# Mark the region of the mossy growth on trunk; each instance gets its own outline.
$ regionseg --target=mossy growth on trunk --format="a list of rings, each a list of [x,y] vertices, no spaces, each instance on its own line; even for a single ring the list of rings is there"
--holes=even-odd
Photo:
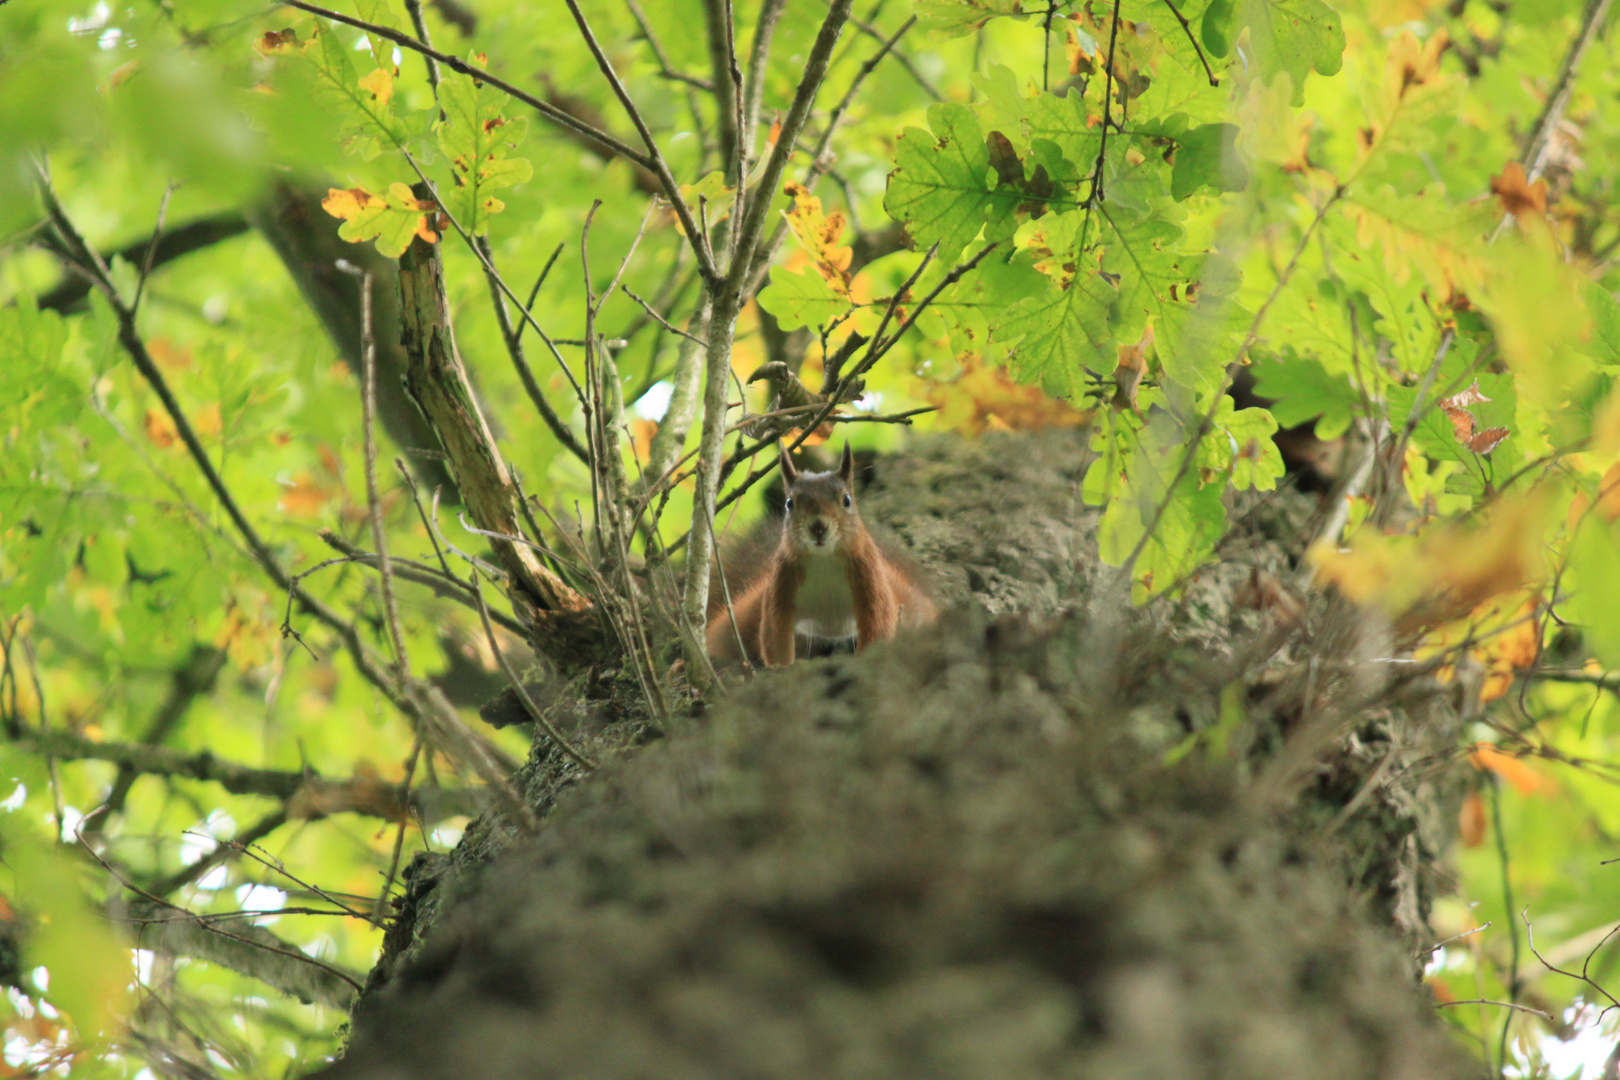
[[[1377,628],[1328,597],[1287,612],[1247,596],[1244,583],[1290,579],[1314,502],[1286,493],[1243,506],[1223,559],[1178,599],[1133,609],[1094,555],[1095,512],[1078,501],[1085,434],[926,440],[877,464],[862,506],[932,573],[949,613],[939,624],[860,654],[806,662],[755,677],[709,707],[655,730],[604,677],[556,710],[601,766],[587,776],[541,740],[524,775],[542,826],[526,837],[486,819],[453,854],[420,861],[334,1077],[851,1078],[974,1080],[1078,1077],[1450,1077],[1478,1071],[1449,1042],[1420,984],[1429,898],[1445,885],[1442,858],[1455,821],[1458,720],[1447,687],[1376,662]]]

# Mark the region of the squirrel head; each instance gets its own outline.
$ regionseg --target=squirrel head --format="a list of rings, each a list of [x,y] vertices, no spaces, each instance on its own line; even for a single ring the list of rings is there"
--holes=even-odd
[[[781,456],[781,467],[786,485],[785,514],[785,537],[793,549],[809,554],[831,554],[863,530],[853,496],[854,462],[849,446],[846,441],[840,466],[835,472],[799,472],[785,452]]]

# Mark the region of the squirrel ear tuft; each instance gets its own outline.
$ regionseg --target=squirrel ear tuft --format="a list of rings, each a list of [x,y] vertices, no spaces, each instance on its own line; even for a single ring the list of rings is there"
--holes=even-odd
[[[839,470],[840,476],[846,485],[853,485],[854,465],[852,453],[849,443],[846,438]]]
[[[789,484],[796,482],[800,472],[794,465],[789,454],[779,443],[780,466],[784,480]]]

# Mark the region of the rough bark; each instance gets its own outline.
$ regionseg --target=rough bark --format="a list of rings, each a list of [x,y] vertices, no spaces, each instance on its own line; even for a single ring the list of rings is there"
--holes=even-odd
[[[1054,431],[1035,436],[928,440],[877,464],[862,509],[931,573],[949,613],[937,626],[855,656],[828,657],[755,678],[710,712],[656,731],[609,676],[559,692],[555,716],[603,767],[586,777],[542,743],[523,773],[542,831],[523,840],[481,821],[454,854],[419,860],[333,1077],[864,1077],[977,1080],[1052,1077],[1451,1077],[1472,1070],[1450,1045],[1414,977],[1455,816],[1457,719],[1447,690],[1357,661],[1358,627],[1319,601],[1297,631],[1244,601],[1241,584],[1259,574],[1287,577],[1311,501],[1287,494],[1236,507],[1244,526],[1183,601],[1139,611],[1115,603],[1094,557],[1095,512],[1078,501],[1085,435]]]
[[[455,344],[438,245],[416,237],[399,261],[399,283],[403,346],[406,356],[405,384],[408,393],[432,424],[449,461],[471,519],[481,528],[504,537],[523,535],[517,508],[517,495],[506,466],[472,390]],[[502,567],[512,578],[509,593],[542,611],[576,613],[589,609],[589,603],[543,564],[531,547],[496,537],[489,541]]]

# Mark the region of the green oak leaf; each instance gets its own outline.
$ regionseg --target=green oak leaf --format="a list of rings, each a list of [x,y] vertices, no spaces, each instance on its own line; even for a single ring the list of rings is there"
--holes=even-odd
[[[984,134],[971,110],[958,103],[938,103],[927,113],[933,134],[910,127],[901,136],[896,149],[896,169],[890,176],[884,206],[891,216],[904,222],[913,241],[920,249],[939,243],[937,258],[945,264],[954,263],[966,245],[985,227],[988,240],[1005,239],[1015,228],[1014,212],[1026,194],[1016,187],[998,188]]]
[[[1327,77],[1340,71],[1346,41],[1339,14],[1319,0],[1238,0],[1235,13],[1235,28],[1249,28],[1249,52],[1262,77],[1268,80],[1282,70],[1290,73],[1294,90],[1293,105],[1303,105],[1303,87],[1306,76],[1313,69]]]
[[[813,272],[795,273],[777,265],[771,272],[771,284],[758,295],[758,304],[776,317],[783,331],[804,327],[817,328],[849,310],[849,301],[836,293],[820,275]]]
[[[1331,374],[1314,358],[1300,356],[1286,347],[1278,357],[1255,358],[1249,369],[1255,379],[1255,394],[1271,401],[1270,411],[1281,426],[1292,427],[1314,420],[1316,437],[1325,441],[1338,438],[1348,430],[1360,400],[1349,380],[1342,375]]]
[[[1586,343],[1586,351],[1596,359],[1605,364],[1620,364],[1620,305],[1609,291],[1594,281],[1588,283],[1583,290],[1587,311],[1592,320],[1592,336]]]
[[[1206,187],[1218,193],[1242,191],[1249,183],[1249,172],[1236,153],[1235,140],[1239,130],[1235,124],[1213,123],[1193,128],[1180,139],[1176,151],[1171,184],[1171,195],[1177,201],[1182,201]]]
[[[1214,429],[1200,447],[1200,465],[1218,472],[1230,471],[1230,483],[1238,490],[1273,490],[1285,471],[1280,452],[1272,438],[1278,428],[1278,421],[1269,410],[1262,408],[1235,409],[1231,398],[1223,395],[1214,422]]]
[[[993,19],[1000,17],[1022,17],[1024,13],[1022,0],[916,0],[914,10],[920,22],[938,38],[955,38],[976,32]]]
[[[1200,37],[1207,53],[1213,57],[1224,58],[1230,54],[1232,45],[1234,8],[1232,0],[1213,0],[1206,9],[1200,23]]]
[[[449,163],[456,185],[442,194],[450,211],[462,228],[475,235],[487,233],[489,217],[503,210],[505,205],[493,192],[528,181],[534,172],[528,159],[507,157],[508,150],[522,140],[527,128],[526,116],[507,117],[503,113],[504,97],[488,89],[480,80],[458,73],[446,72],[441,80],[439,101],[446,117],[436,125],[439,145]]]
[[[315,71],[324,98],[338,106],[343,116],[341,135],[346,148],[369,161],[384,152],[404,148],[409,138],[409,131],[394,113],[392,102],[392,71],[381,67],[363,78],[357,76],[349,55],[351,51],[324,20],[317,19],[317,33],[299,50]]]

